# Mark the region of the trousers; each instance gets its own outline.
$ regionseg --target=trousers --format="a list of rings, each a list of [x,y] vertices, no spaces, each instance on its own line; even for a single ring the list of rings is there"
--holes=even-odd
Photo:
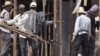
[[[74,43],[73,44],[72,48],[72,52],[71,56],[78,56],[79,47],[82,46],[82,56],[88,56],[88,34],[80,34],[82,35],[77,35]]]
[[[6,32],[0,31],[0,33],[3,38],[4,43],[2,48],[1,51],[0,56],[7,56],[7,52],[9,48],[12,38],[11,39],[11,34]]]

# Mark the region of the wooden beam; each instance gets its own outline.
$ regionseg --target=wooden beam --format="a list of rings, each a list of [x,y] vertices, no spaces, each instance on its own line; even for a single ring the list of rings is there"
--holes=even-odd
[[[37,36],[39,35],[33,35],[35,34],[30,35],[29,33],[23,32],[18,29],[12,27],[2,24],[0,24],[0,27],[2,27],[9,30],[17,33],[17,34],[21,34],[21,35],[25,36],[30,39],[35,40],[37,39],[42,42],[45,43],[45,42],[49,44],[51,41],[46,41],[43,39],[42,38],[42,37]]]
[[[17,13],[17,0],[14,0],[14,17]]]
[[[70,43],[69,41],[68,53],[69,55],[67,56],[71,56],[71,54],[72,46],[71,41],[72,37],[71,39],[72,35],[72,27],[73,29],[72,25],[73,26],[72,22],[73,24],[72,14],[72,10],[73,6],[72,5],[73,1],[71,0],[69,0],[69,39]]]
[[[99,0],[99,20],[100,20],[100,0]],[[100,23],[99,23],[99,43],[100,43]],[[100,56],[100,44],[99,44],[99,52],[98,52],[98,56]],[[99,22],[100,22],[100,21]]]
[[[62,38],[63,40],[62,33],[62,19],[63,21],[62,16],[62,0],[59,0],[59,6],[60,4],[59,8],[60,10],[59,11],[60,15],[59,13],[60,21],[60,26],[59,24],[60,30],[59,28],[60,32],[60,56],[63,56],[62,52],[63,54],[63,48],[62,50],[63,47],[62,42],[63,44]]]
[[[47,27],[48,26],[44,25],[44,39],[47,40]],[[48,55],[47,49],[48,51],[47,47],[47,43],[44,43],[44,48],[45,46],[44,53],[45,51],[45,56],[49,56]],[[43,6],[43,12],[45,16],[45,12],[46,0],[42,0]]]
[[[57,24],[56,25],[57,21],[56,23],[57,19],[57,0],[53,0],[53,8],[54,6],[53,11],[54,15],[53,24],[53,40],[56,41],[56,32],[57,34],[56,30]],[[53,56],[57,55],[56,54],[56,43],[54,43],[53,46],[53,51],[52,49]]]
[[[13,56],[17,56],[18,53],[16,52],[18,51],[17,48],[17,34],[18,33],[14,32],[13,44]],[[14,26],[13,26],[14,28],[16,27]]]
[[[18,51],[17,48],[17,34],[18,33],[14,32],[14,36],[13,43],[13,56],[17,56],[18,53],[16,52]],[[13,0],[14,4],[14,17],[17,13],[17,0]],[[17,28],[15,26],[12,27]]]
[[[84,0],[84,6],[87,6],[87,0]]]

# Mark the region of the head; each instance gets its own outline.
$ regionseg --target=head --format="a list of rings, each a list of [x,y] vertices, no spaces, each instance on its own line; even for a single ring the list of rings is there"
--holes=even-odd
[[[25,11],[25,5],[24,4],[20,4],[18,8],[19,12],[19,14],[23,14]]]
[[[97,17],[99,12],[99,6],[97,5],[93,5],[88,11],[87,13],[93,16],[93,17]]]
[[[3,7],[8,11],[10,12],[12,8],[12,5],[11,1],[6,1]]]
[[[31,2],[30,5],[30,9],[32,9],[36,10],[37,6],[37,3],[35,2]]]
[[[77,11],[78,16],[83,15],[81,14],[86,14],[86,12],[83,7],[79,7]]]

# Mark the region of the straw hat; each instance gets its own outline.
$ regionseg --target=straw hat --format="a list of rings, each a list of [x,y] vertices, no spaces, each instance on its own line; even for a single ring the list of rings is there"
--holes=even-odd
[[[32,2],[31,4],[30,2],[30,7],[37,7],[37,3],[36,2]]]
[[[83,7],[79,7],[77,11],[77,13],[86,13],[86,12]]]
[[[9,5],[12,5],[12,2],[10,1],[6,1],[4,5],[2,6],[5,7]]]

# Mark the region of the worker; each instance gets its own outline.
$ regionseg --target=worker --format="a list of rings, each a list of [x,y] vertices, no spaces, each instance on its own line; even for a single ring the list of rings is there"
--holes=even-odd
[[[77,17],[75,23],[74,32],[73,33],[73,37],[71,41],[73,43],[72,50],[72,54],[70,55],[75,56],[79,55],[78,54],[79,47],[82,46],[82,56],[89,56],[87,55],[88,53],[88,40],[91,35],[91,22],[90,18],[86,16],[86,12],[85,12],[83,7],[81,7],[78,9],[80,13],[80,16]]]
[[[100,24],[95,24],[96,22],[95,21],[95,17],[99,16],[98,15],[99,10],[99,6],[95,4],[96,5],[94,5],[87,11],[87,15],[91,20],[91,36],[89,40],[89,56],[93,56],[94,54],[95,44],[95,40],[96,34],[95,36],[96,32],[95,34],[96,27]]]
[[[19,30],[27,33],[31,34],[30,28],[28,27],[29,21],[28,19],[29,15],[23,12],[25,12],[25,5],[24,4],[20,4],[18,8],[19,12],[19,14],[14,17],[14,19],[7,21],[5,21],[3,22],[9,25],[13,25],[13,24],[17,27],[18,27]],[[21,56],[27,56],[26,51],[27,37],[19,34],[19,41],[21,53]]]
[[[33,32],[31,33],[39,36],[41,32],[40,33],[42,26],[42,20],[40,16],[36,10],[37,6],[37,3],[35,2],[31,2],[30,5],[30,10],[26,12],[29,16],[29,24],[30,30]],[[39,56],[39,43],[38,39],[34,40],[28,39],[28,44],[31,49],[32,46],[33,56]]]
[[[0,28],[0,33],[3,38],[4,44],[1,50],[0,56],[7,56],[7,52],[10,45],[12,39],[11,36],[11,32],[8,30],[1,27]],[[3,20],[7,21],[11,19],[11,14],[10,13],[12,9],[12,5],[11,1],[5,1],[5,4],[3,6],[4,9],[1,11],[0,18],[0,23],[1,25]]]

